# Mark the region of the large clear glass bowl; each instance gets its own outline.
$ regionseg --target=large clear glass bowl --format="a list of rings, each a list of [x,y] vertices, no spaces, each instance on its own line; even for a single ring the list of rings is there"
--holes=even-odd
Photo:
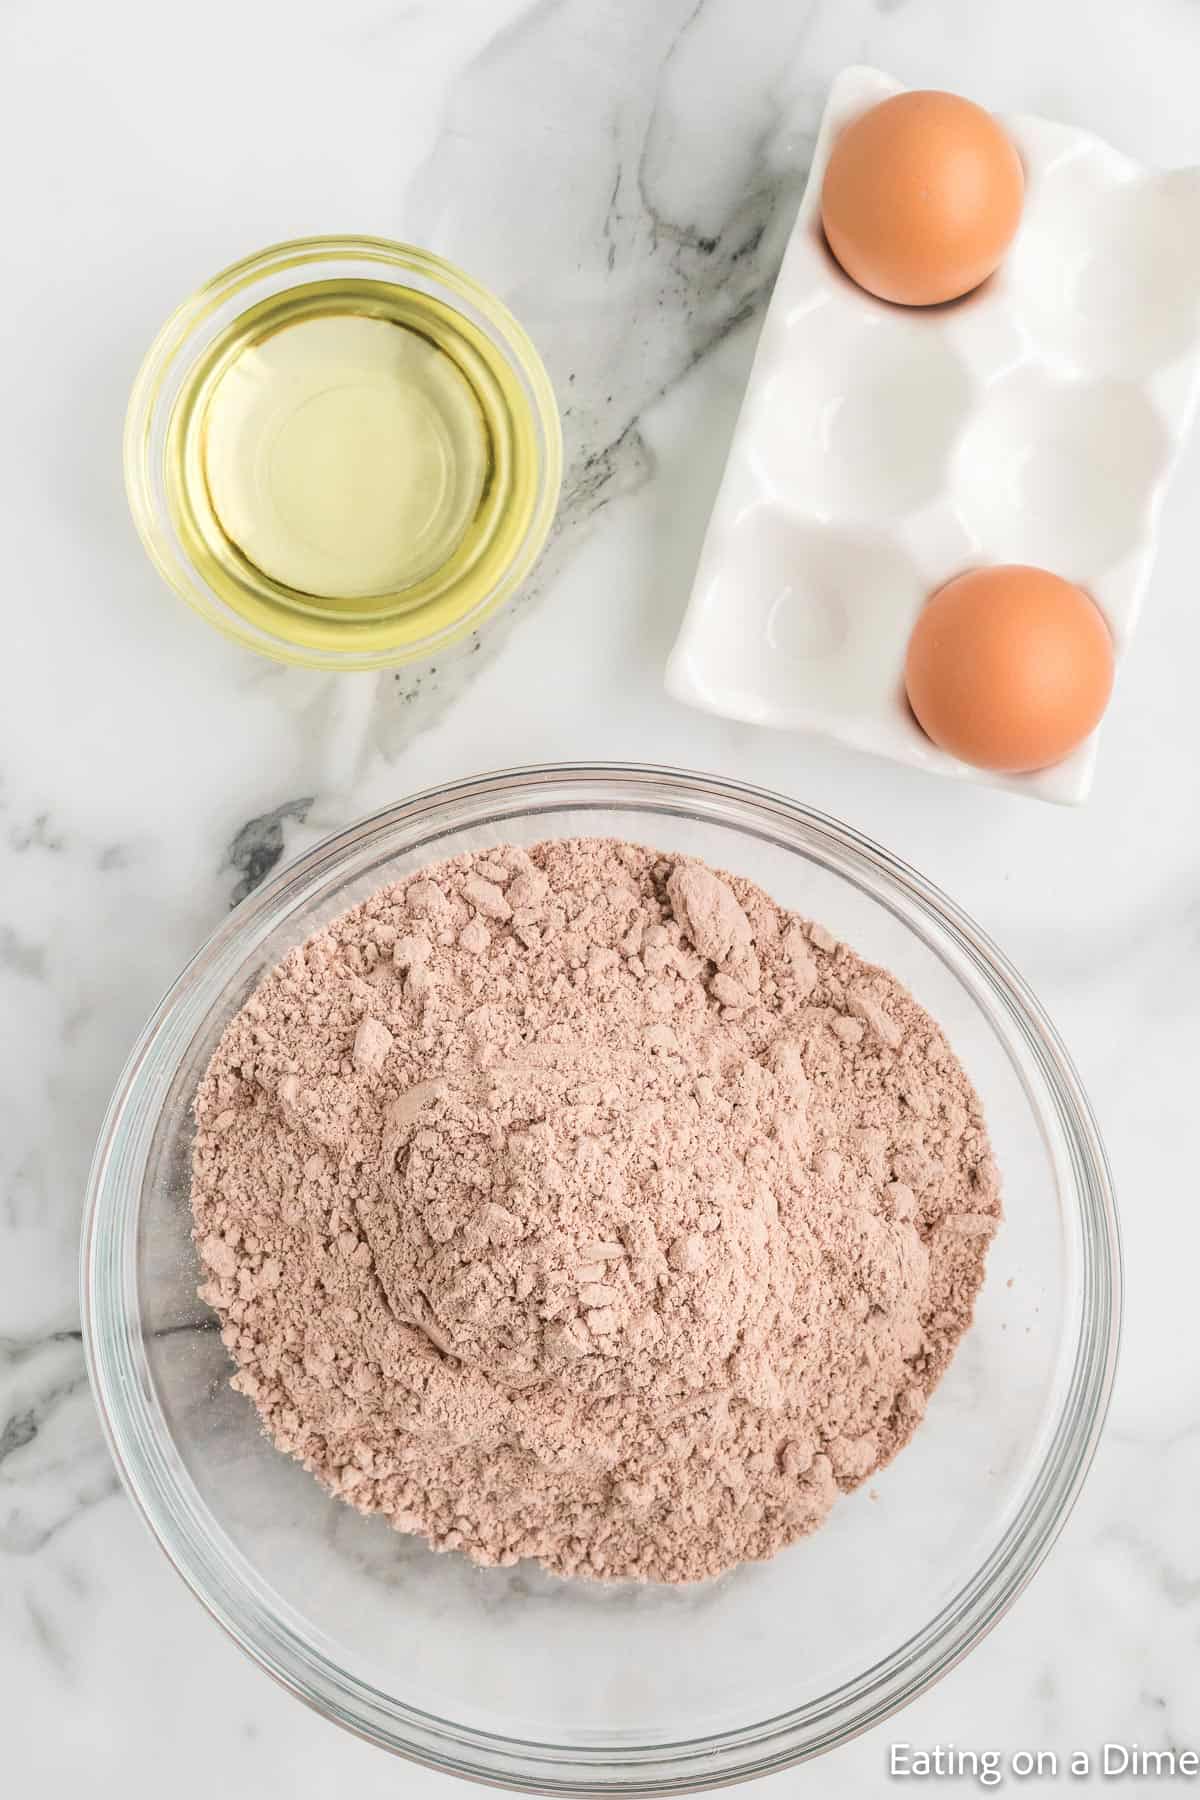
[[[213,935],[150,1020],[117,1089],[94,1159],[84,1244],[83,1307],[90,1370],[113,1452],[129,1490],[164,1550],[207,1609],[254,1659],[320,1712],[387,1749],[490,1783],[557,1793],[684,1793],[773,1770],[828,1749],[900,1708],[969,1650],[1002,1613],[1046,1554],[1080,1486],[1097,1440],[1113,1375],[1119,1320],[1119,1248],[1112,1193],[1097,1127],[1062,1042],[1021,979],[971,921],[921,877],[847,827],[784,798],[712,777],[631,766],[525,768],[427,792],[353,826],[281,870]],[[334,1500],[262,1436],[251,1404],[228,1388],[229,1365],[211,1316],[195,1297],[197,1266],[189,1235],[190,1098],[223,1028],[267,968],[331,917],[424,862],[486,845],[583,834],[628,838],[737,871],[895,972],[942,1025],[983,1097],[1005,1185],[1006,1220],[995,1241],[976,1317],[912,1444],[867,1486],[840,1501],[819,1532],[770,1561],[688,1589],[564,1582],[528,1566],[488,1572],[406,1537]]]

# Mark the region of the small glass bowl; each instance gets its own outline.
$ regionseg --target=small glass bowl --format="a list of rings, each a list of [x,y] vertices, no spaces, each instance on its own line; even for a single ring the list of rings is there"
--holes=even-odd
[[[175,311],[154,340],[135,381],[125,421],[124,476],[133,519],[147,552],[169,585],[209,622],[244,645],[283,662],[337,670],[370,669],[429,659],[479,627],[516,590],[536,561],[552,524],[561,483],[562,449],[560,421],[550,379],[530,338],[500,300],[454,265],[428,252],[401,243],[365,237],[314,237],[275,245],[224,270]],[[319,282],[381,279],[440,299],[499,352],[512,379],[521,428],[513,437],[532,445],[533,468],[521,466],[515,486],[523,496],[523,530],[514,524],[511,553],[487,586],[474,566],[424,605],[398,606],[382,616],[338,620],[327,628],[316,622],[298,594],[294,636],[288,634],[289,609],[277,608],[277,627],[246,616],[218,593],[189,552],[170,503],[171,418],[189,377],[235,319],[274,296]]]
[[[257,1662],[318,1711],[377,1744],[442,1770],[503,1786],[556,1794],[685,1793],[776,1770],[837,1745],[910,1701],[979,1641],[1042,1561],[1078,1492],[1098,1439],[1115,1368],[1121,1269],[1113,1194],[1097,1127],[1064,1047],[1022,980],[965,914],[919,876],[847,827],[789,800],[712,777],[624,765],[525,768],[427,792],[349,828],[280,871],[225,922],[182,975],[147,1027],[116,1090],[92,1167],[83,1252],[83,1318],[90,1371],[111,1447],[128,1489],[168,1556],[210,1612]],[[385,883],[433,860],[503,842],[607,834],[702,858],[752,879],[896,973],[941,1023],[982,1095],[1005,1187],[1006,1218],[994,1243],[975,1318],[912,1443],[866,1487],[840,1499],[820,1531],[766,1563],[745,1566],[716,1582],[684,1589],[557,1580],[530,1566],[482,1571],[456,1555],[441,1555],[336,1501],[262,1436],[252,1404],[229,1389],[230,1364],[209,1311],[197,1301],[189,1203],[192,1094],[226,1023],[267,969],[320,926]]]

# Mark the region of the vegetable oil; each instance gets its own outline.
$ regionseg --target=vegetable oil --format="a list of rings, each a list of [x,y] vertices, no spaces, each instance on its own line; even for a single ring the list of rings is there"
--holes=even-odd
[[[488,333],[437,295],[386,280],[358,277],[315,280],[260,299],[221,329],[188,371],[171,410],[163,464],[168,510],[185,555],[215,595],[252,626],[303,647],[370,651],[427,637],[471,616],[498,587],[531,528],[539,502],[537,422],[513,365]]]

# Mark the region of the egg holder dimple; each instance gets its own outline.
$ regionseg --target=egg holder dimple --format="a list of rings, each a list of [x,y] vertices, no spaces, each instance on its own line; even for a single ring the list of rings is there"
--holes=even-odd
[[[1132,637],[1153,562],[1159,509],[1200,392],[1200,169],[1148,172],[1087,132],[1026,116],[1004,120],[1025,164],[1026,194],[1020,229],[1001,268],[975,293],[940,307],[902,308],[878,301],[849,281],[829,254],[820,225],[820,190],[833,139],[850,121],[903,86],[877,70],[850,67],[834,80],[808,179],[764,325],[684,620],[667,665],[666,686],[674,697],[719,715],[766,726],[807,730],[904,763],[1060,803],[1082,803],[1092,783],[1098,732],[1061,763],[1032,775],[1004,776],[973,768],[939,750],[919,729],[904,697],[903,664],[911,627],[928,597],[956,573],[990,563],[1035,563],[1090,592],[1111,630],[1118,668]]]

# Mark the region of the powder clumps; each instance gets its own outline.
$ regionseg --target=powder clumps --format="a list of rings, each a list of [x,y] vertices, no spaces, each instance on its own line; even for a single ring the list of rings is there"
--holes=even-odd
[[[837,1496],[870,1476],[908,1440],[969,1319],[1001,1208],[979,1101],[937,1027],[893,978],[779,907],[748,882],[630,844],[584,838],[459,857],[381,891],[288,955],[229,1024],[197,1095],[192,1201],[206,1298],[218,1311],[236,1375],[273,1439],[354,1506],[489,1565],[533,1557],[558,1573],[686,1582],[771,1554],[820,1524]]]

